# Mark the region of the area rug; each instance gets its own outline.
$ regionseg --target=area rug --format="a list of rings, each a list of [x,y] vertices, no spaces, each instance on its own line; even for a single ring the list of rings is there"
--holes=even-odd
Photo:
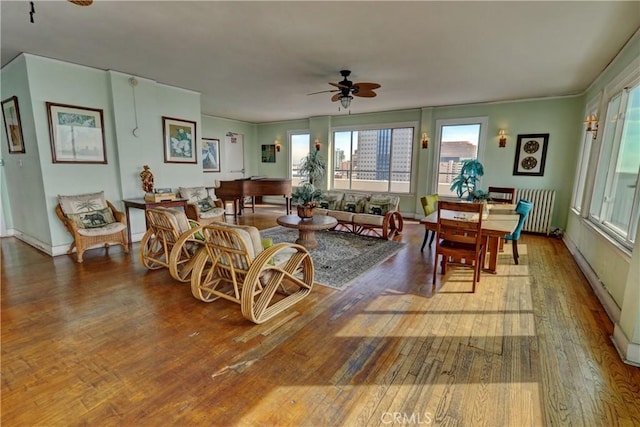
[[[361,275],[371,268],[387,259],[403,248],[407,244],[373,237],[359,236],[347,232],[329,231],[320,231],[315,233],[319,244],[317,248],[309,250],[314,263],[315,277],[315,283],[336,289],[342,290],[357,277]],[[260,231],[261,236],[265,238],[272,238],[274,243],[287,242],[294,242],[298,237],[298,231],[278,226]]]

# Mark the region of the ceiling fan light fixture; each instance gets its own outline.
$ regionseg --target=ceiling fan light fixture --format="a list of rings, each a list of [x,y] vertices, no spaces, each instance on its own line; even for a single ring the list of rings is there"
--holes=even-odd
[[[344,95],[340,97],[340,101],[342,106],[344,109],[348,109],[353,98],[351,95]]]

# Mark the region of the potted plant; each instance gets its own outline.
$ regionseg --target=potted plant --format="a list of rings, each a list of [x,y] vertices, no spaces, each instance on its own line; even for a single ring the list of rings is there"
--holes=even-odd
[[[320,155],[318,150],[312,150],[308,155],[302,158],[298,168],[299,172],[305,179],[307,181],[312,184],[317,184],[324,177],[326,170],[326,164]]]
[[[322,197],[322,191],[314,186],[312,183],[304,181],[292,193],[292,202],[297,204],[298,215],[302,218],[311,218],[313,215],[313,210],[316,206],[316,201]]]
[[[484,168],[481,162],[476,159],[466,159],[463,163],[458,175],[454,179],[449,189],[456,192],[459,198],[465,198],[471,201],[484,201],[488,199],[488,193],[482,190],[476,188],[479,178],[484,175]]]

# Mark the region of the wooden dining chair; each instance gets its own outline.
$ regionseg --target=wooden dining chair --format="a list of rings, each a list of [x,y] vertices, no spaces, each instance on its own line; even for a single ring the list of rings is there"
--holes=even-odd
[[[513,258],[516,265],[520,264],[519,263],[519,255],[518,250],[517,243],[520,237],[523,226],[527,216],[533,207],[533,202],[526,201],[521,199],[516,207],[516,211],[520,216],[518,224],[515,230],[509,235],[505,236],[505,240],[509,240],[512,241],[513,254]]]
[[[488,189],[489,198],[488,201],[495,203],[511,204],[515,203],[515,197],[516,189],[507,187],[493,187],[491,185]]]
[[[431,214],[436,211],[439,198],[438,194],[431,194],[420,198],[423,209],[425,217]],[[420,251],[423,252],[425,246],[429,235],[430,230],[425,227],[425,233],[422,245]],[[429,244],[431,248],[436,232],[435,231],[431,231],[431,238]]]
[[[435,286],[437,270],[438,256],[442,255],[441,267],[442,275],[446,274],[448,264],[473,268],[474,272],[472,292],[475,292],[476,284],[479,280],[485,254],[485,240],[482,235],[482,223],[483,203],[451,202],[439,201],[437,209],[438,213],[435,262],[433,273],[433,282]]]

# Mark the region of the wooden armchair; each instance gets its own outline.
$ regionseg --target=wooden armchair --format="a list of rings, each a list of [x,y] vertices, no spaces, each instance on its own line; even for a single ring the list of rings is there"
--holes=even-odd
[[[202,227],[205,249],[196,254],[191,281],[191,289],[194,297],[206,303],[222,298],[241,305],[242,316],[257,324],[263,323],[297,303],[311,293],[314,277],[314,266],[309,252],[302,246],[291,243],[279,243],[263,250],[258,230],[251,226],[240,226],[222,223],[216,223]]]
[[[479,203],[451,202],[439,201],[437,210],[438,216],[435,263],[433,271],[433,284],[436,284],[437,265],[438,257],[442,254],[442,275],[446,274],[448,264],[453,264],[473,268],[474,272],[472,292],[475,292],[476,283],[479,281],[485,255],[485,239],[481,236],[483,204]]]
[[[83,253],[91,247],[102,245],[106,248],[111,244],[118,244],[122,246],[125,253],[128,253],[127,228],[125,214],[117,210],[112,203],[104,199],[104,192],[90,193],[73,196],[59,196],[59,202],[55,209],[56,214],[67,230],[74,238],[66,254],[71,254],[75,247],[78,263],[83,263]]]
[[[187,203],[186,214],[189,219],[196,221],[202,225],[206,225],[215,222],[224,220],[225,209],[222,200],[212,198],[205,187],[179,187],[180,197],[187,199]]]
[[[142,264],[149,269],[168,268],[172,278],[182,282],[188,282],[193,268],[194,257],[198,250],[202,249],[201,225],[188,219],[183,211],[175,209],[159,207],[146,211],[147,221],[147,230],[141,241],[139,252],[139,257]]]
[[[494,187],[490,186],[488,189],[489,201],[493,203],[511,204],[515,203],[515,197],[516,190],[515,188],[499,187]]]

